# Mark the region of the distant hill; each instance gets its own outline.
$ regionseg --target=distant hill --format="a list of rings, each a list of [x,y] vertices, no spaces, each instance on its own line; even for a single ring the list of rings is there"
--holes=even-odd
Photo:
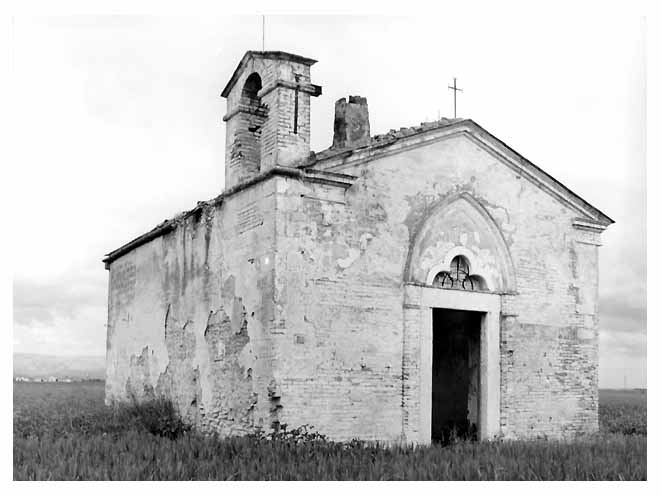
[[[60,356],[22,353],[14,353],[13,358],[13,377],[26,377],[32,379],[48,378],[52,376],[61,379],[71,379],[75,380],[86,379],[105,379],[105,356]]]

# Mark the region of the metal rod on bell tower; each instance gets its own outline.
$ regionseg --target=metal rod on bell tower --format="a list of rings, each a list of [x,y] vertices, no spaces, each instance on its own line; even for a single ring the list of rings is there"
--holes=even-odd
[[[262,15],[262,51],[265,51],[265,15]]]

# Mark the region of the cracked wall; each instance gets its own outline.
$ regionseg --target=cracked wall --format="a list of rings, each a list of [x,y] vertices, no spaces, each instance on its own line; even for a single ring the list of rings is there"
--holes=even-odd
[[[170,398],[184,417],[204,430],[229,435],[249,432],[262,425],[268,427],[273,423],[272,401],[269,397],[273,357],[269,331],[273,324],[273,214],[274,210],[273,181],[266,181],[224,200],[200,205],[192,214],[178,219],[176,229],[137,248],[110,264],[107,359],[106,401],[142,401],[158,397]]]

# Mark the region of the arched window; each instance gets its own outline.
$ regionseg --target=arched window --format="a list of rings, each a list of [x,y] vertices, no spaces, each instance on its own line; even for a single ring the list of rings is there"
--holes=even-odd
[[[241,103],[253,107],[259,107],[261,103],[258,93],[262,88],[262,84],[261,77],[256,73],[252,73],[246,80],[242,92]]]
[[[480,275],[471,274],[470,269],[470,264],[466,257],[459,255],[452,259],[449,271],[441,271],[435,277],[432,284],[437,287],[473,291],[482,291],[488,289],[485,280]]]
[[[253,138],[258,143],[267,115],[266,108],[262,103],[258,94],[262,87],[261,77],[256,73],[252,73],[246,80],[242,91],[241,104],[247,107],[248,120],[247,125],[248,131],[253,134]]]
[[[261,136],[268,117],[267,107],[262,103],[259,92],[262,88],[262,80],[259,74],[255,72],[249,75],[245,81],[241,94],[239,109],[241,113],[239,118],[236,122],[233,139],[230,149],[230,167],[236,167],[240,176],[248,177],[260,171],[262,149]]]

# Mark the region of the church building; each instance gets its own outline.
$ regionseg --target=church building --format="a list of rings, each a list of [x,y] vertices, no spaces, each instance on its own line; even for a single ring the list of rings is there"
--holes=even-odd
[[[161,397],[170,398],[184,418],[202,431],[230,436],[305,425],[335,441],[356,439],[425,444],[457,434],[486,440],[500,438],[568,437],[598,430],[598,252],[600,233],[614,221],[470,119],[442,119],[372,137],[366,98],[354,96],[336,102],[332,147],[316,153],[310,150],[310,103],[323,90],[311,80],[312,59],[280,51],[248,51],[221,92],[226,101],[225,190],[106,255],[104,262],[109,275],[106,402],[138,402]]]

